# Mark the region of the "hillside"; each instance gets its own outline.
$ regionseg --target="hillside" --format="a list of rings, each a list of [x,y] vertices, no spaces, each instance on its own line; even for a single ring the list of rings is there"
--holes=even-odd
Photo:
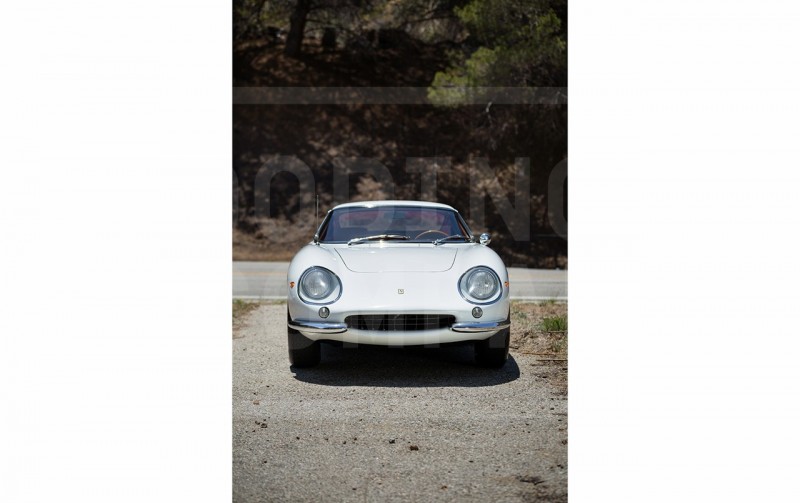
[[[297,178],[289,173],[277,173],[267,183],[256,175],[264,166],[291,155],[311,170],[323,214],[333,202],[334,173],[342,174],[350,159],[359,158],[385,167],[390,174],[389,183],[356,173],[348,178],[349,199],[377,199],[390,196],[402,199],[420,199],[426,194],[421,173],[410,167],[409,157],[438,157],[450,162],[450,170],[439,172],[434,199],[457,207],[477,232],[488,230],[493,236],[493,247],[509,265],[554,268],[567,266],[567,242],[551,229],[548,213],[548,180],[554,167],[566,158],[566,105],[476,105],[440,108],[429,104],[248,105],[233,106],[234,224],[233,256],[235,260],[286,260],[313,236],[313,193],[303,192]],[[234,51],[233,83],[235,87],[429,87],[437,72],[446,69],[453,43],[427,45],[415,40],[367,50],[323,49],[318,40],[308,39],[299,58],[285,57],[281,44],[257,39],[238,43]],[[530,163],[530,216],[524,220],[503,218],[485,190],[514,205],[518,157]],[[485,199],[485,216],[471,214],[479,196]],[[488,161],[489,171],[478,169],[480,158]],[[529,237],[520,239],[520,225],[527,226]],[[566,184],[561,196],[566,206]],[[494,175],[499,185],[491,184]]]

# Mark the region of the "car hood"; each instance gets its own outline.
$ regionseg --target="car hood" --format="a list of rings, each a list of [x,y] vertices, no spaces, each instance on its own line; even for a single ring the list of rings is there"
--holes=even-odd
[[[454,247],[435,247],[431,245],[402,244],[404,245],[390,246],[359,245],[355,247],[338,248],[334,249],[341,259],[346,268],[353,272],[364,273],[391,272],[442,272],[451,269],[455,260],[458,250]]]

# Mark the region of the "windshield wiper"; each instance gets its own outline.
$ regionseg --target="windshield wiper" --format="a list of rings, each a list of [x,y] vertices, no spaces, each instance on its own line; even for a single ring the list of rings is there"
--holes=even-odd
[[[354,238],[348,241],[348,245],[358,244],[369,241],[378,240],[407,240],[411,238],[405,235],[391,234],[380,234],[371,236]]]
[[[456,235],[452,235],[440,238],[433,241],[433,245],[437,246],[449,240],[458,238],[466,240],[470,239],[460,234],[454,234]]]

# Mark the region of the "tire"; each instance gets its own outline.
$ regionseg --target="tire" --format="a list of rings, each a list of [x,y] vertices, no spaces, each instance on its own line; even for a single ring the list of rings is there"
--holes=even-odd
[[[476,362],[479,366],[491,368],[500,368],[504,366],[508,357],[509,352],[510,334],[510,327],[498,332],[489,338],[475,343],[475,354]]]
[[[289,359],[292,366],[300,368],[303,367],[311,367],[319,364],[321,358],[320,351],[320,342],[312,340],[304,336],[298,331],[293,329],[287,325],[288,345]]]

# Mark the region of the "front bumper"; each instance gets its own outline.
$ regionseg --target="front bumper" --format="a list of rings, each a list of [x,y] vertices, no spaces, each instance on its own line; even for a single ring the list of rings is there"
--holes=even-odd
[[[510,321],[497,321],[493,322],[467,322],[455,323],[449,328],[455,332],[474,333],[490,332],[493,333],[510,327]]]
[[[291,320],[293,321],[288,322],[288,326],[305,334],[334,334],[346,332],[348,328],[345,323],[320,322],[318,321]]]
[[[300,332],[307,337],[313,340],[329,340],[359,344],[366,344],[396,346],[440,344],[454,342],[483,340],[510,326],[510,322],[506,320],[486,322],[457,322],[448,327],[430,330],[388,331],[364,330],[347,327],[346,323],[336,322],[323,322],[312,320],[293,320],[288,322],[289,327]]]

